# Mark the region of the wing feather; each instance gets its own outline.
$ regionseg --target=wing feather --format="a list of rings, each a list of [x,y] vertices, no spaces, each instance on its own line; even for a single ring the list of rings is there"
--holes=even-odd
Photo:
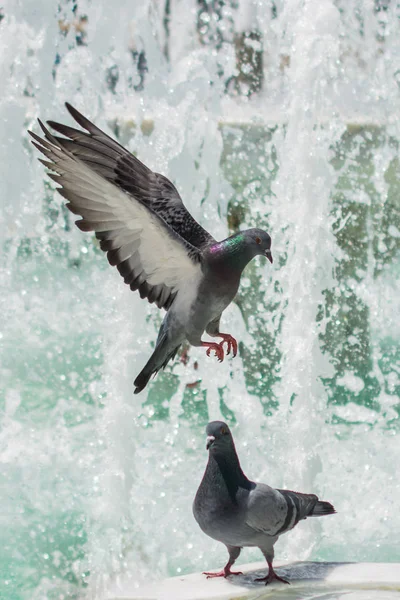
[[[48,175],[61,187],[57,188],[61,195],[68,201],[67,206],[71,212],[83,217],[75,223],[83,231],[94,231],[100,242],[101,248],[106,251],[110,264],[116,267],[132,290],[138,290],[141,296],[161,307],[168,308],[178,292],[185,286],[197,285],[201,277],[201,252],[175,231],[157,214],[153,211],[151,206],[128,194],[119,187],[104,177],[95,165],[108,168],[106,159],[93,161],[85,160],[91,151],[84,153],[71,151],[72,141],[65,145],[59,141],[63,138],[55,137],[40,123],[46,139],[41,138],[35,134],[31,134],[35,141],[33,143],[46,157],[45,166],[54,172]],[[106,145],[109,156],[120,151],[120,145],[109,140]],[[91,126],[96,135],[99,130],[95,126]],[[71,133],[70,128],[62,129]],[[143,172],[148,169],[143,165]]]
[[[262,483],[257,483],[254,489],[249,492],[246,519],[246,523],[256,531],[266,533],[267,535],[274,536],[278,534],[282,528],[288,516],[288,506],[283,497],[278,491]]]
[[[316,495],[312,494],[304,494],[288,490],[274,489],[264,484],[257,483],[255,488],[249,493],[248,510],[246,521],[253,529],[269,534],[267,535],[277,536],[288,531],[297,525],[299,521],[310,515],[318,499]]]
[[[92,123],[67,102],[66,107],[78,124],[87,131],[81,131],[53,121],[48,122],[52,129],[67,137],[51,136],[46,135],[43,153],[48,157],[46,150],[52,152],[49,142],[53,145],[70,153],[97,173],[150,208],[162,218],[167,225],[193,246],[202,249],[215,241],[213,237],[197,223],[184,205],[180,196],[174,185],[165,177],[152,171],[133,155]],[[35,141],[41,143],[41,138],[34,135]]]

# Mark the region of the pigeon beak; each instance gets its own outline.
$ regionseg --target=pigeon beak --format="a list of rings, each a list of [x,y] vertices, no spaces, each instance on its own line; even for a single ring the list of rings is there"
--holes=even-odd
[[[265,256],[267,257],[271,264],[273,264],[273,258],[271,252],[271,250],[266,250],[265,252]]]
[[[215,439],[215,437],[210,435],[211,436],[207,436],[206,441],[206,449],[208,450],[213,443],[214,443]]]

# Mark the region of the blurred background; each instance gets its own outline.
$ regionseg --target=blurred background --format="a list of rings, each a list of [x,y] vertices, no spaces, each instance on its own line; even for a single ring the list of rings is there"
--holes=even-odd
[[[399,561],[399,327],[400,170],[398,152],[400,137],[400,4],[392,0],[82,0],[4,0],[0,9],[0,171],[0,286],[0,597],[9,600],[106,598],[111,588],[222,566],[226,548],[203,535],[191,515],[191,504],[207,460],[203,428],[209,420],[225,419],[233,429],[244,471],[252,478],[280,487],[315,493],[335,504],[337,517],[302,524],[276,544],[276,559]],[[171,178],[194,217],[219,240],[242,228],[261,226],[271,233],[274,266],[259,258],[247,267],[237,299],[223,315],[224,329],[239,338],[239,356],[219,364],[202,349],[188,348],[138,396],[133,396],[133,380],[150,355],[163,314],[131,292],[90,235],[79,232],[28,140],[27,127],[38,131],[36,117],[72,123],[63,102],[68,101],[132,151],[151,168]],[[243,562],[262,559],[258,550],[245,550]]]

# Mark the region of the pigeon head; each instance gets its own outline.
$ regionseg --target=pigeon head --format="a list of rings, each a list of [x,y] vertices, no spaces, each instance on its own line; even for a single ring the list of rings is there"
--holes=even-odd
[[[253,251],[253,256],[261,255],[266,256],[272,265],[273,261],[271,250],[271,238],[269,234],[265,231],[261,229],[257,228],[252,228],[241,233],[245,236],[246,243]]]
[[[207,440],[206,447],[209,452],[208,470],[215,473],[217,471],[221,474],[232,500],[236,503],[236,493],[239,486],[249,490],[252,484],[247,478],[242,471],[231,432],[227,424],[221,421],[213,421],[208,424],[206,428]]]
[[[206,444],[206,449],[212,452],[226,448],[231,448],[233,443],[232,435],[229,428],[227,424],[221,421],[213,421],[208,424],[206,428],[207,439]]]
[[[254,228],[241,231],[221,241],[210,245],[205,253],[207,257],[206,263],[213,266],[213,269],[219,269],[221,274],[226,274],[227,270],[236,273],[240,273],[253,258],[259,255],[266,256],[271,263],[273,262],[271,251],[271,238],[267,232],[258,228]]]

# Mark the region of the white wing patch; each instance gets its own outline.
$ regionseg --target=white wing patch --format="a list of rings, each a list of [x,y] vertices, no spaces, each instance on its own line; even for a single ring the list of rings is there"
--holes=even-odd
[[[52,143],[34,136],[42,146],[35,144],[50,161],[41,161],[50,169],[59,175],[50,175],[62,188],[58,190],[69,202],[68,207],[73,212],[82,216],[82,220],[76,222],[77,226],[84,231],[95,231],[100,239],[106,239],[109,262],[118,265],[123,262],[131,269],[136,281],[145,282],[150,286],[159,286],[159,293],[165,295],[163,286],[170,288],[171,293],[179,292],[187,285],[198,285],[202,275],[201,266],[198,258],[198,251],[183,240],[152,212],[133,198],[99,175],[65,149],[59,147],[49,134]]]

